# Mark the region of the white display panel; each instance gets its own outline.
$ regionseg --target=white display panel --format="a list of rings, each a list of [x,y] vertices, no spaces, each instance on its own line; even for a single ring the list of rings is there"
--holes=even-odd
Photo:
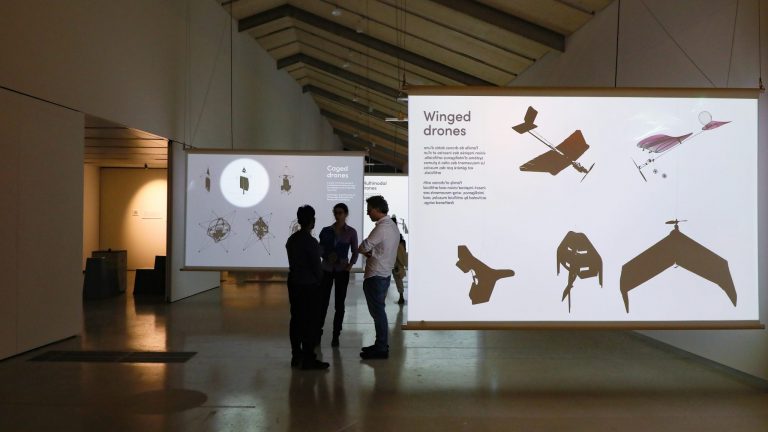
[[[365,199],[376,195],[380,195],[384,197],[388,203],[390,216],[396,216],[399,230],[406,242],[406,248],[408,243],[408,234],[410,230],[410,223],[408,213],[408,179],[407,175],[393,174],[389,175],[383,174],[366,174],[364,179],[365,181]],[[363,238],[367,237],[373,229],[375,223],[368,217],[364,217],[364,233]],[[363,200],[363,212],[365,213],[367,209],[366,202]]]
[[[364,214],[359,211],[363,204],[363,153],[270,153],[260,154],[227,152],[191,151],[187,157],[186,240],[185,265],[187,269],[286,269],[288,265],[285,244],[289,236],[299,228],[296,219],[297,208],[305,204],[311,205],[316,211],[316,225],[313,233],[316,238],[322,228],[333,223],[332,207],[338,203],[345,203],[350,210],[348,225],[360,230]],[[362,263],[357,263],[355,270],[362,270]]]
[[[409,95],[410,277],[408,321],[411,326],[450,323],[535,323],[582,324],[687,323],[728,327],[727,320],[746,327],[755,325],[758,319],[757,212],[757,102],[754,98],[710,92],[709,97],[629,92],[597,96],[571,91],[568,96],[538,95],[526,90],[519,95]]]

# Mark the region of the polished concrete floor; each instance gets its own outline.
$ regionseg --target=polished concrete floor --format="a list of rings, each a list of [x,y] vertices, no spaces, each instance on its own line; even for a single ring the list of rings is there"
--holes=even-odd
[[[0,363],[0,431],[454,431],[768,431],[768,392],[758,382],[625,331],[400,331],[405,310],[394,303],[396,293],[393,286],[387,308],[392,325],[390,360],[360,361],[359,347],[373,343],[373,327],[361,291],[361,281],[352,282],[347,303],[347,311],[340,349],[332,349],[328,337],[322,342],[322,357],[331,363],[330,371],[299,371],[289,368],[288,315],[287,292],[284,284],[226,284],[221,288],[172,304],[135,304],[131,296],[86,304],[83,335]],[[46,350],[167,350],[199,352],[184,365],[30,362],[26,360]]]

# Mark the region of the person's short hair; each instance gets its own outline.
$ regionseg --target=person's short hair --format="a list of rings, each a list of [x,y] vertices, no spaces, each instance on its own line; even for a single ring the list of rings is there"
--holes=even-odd
[[[379,195],[375,195],[377,196],[372,196],[365,200],[370,208],[374,208],[385,214],[387,214],[389,210],[388,204],[384,197]]]
[[[347,205],[343,203],[337,203],[333,208],[334,213],[337,209],[340,209],[344,211],[347,215],[349,214],[349,210]]]
[[[314,208],[309,205],[305,205],[298,208],[297,213],[297,218],[298,222],[301,226],[305,226],[311,224],[314,220],[315,216],[315,212]]]

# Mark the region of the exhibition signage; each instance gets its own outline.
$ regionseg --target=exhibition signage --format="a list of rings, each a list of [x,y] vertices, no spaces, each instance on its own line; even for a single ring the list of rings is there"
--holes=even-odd
[[[189,270],[287,269],[288,264],[285,246],[288,237],[299,229],[296,217],[297,208],[308,203],[316,210],[315,238],[323,227],[334,223],[332,208],[336,203],[345,203],[350,210],[348,224],[361,231],[364,214],[359,211],[363,206],[363,172],[364,154],[359,152],[312,153],[300,152],[272,152],[250,153],[194,150],[187,153],[186,234],[185,268]],[[362,263],[358,263],[355,269],[362,270]]]
[[[408,326],[414,328],[471,328],[517,326],[615,326],[633,328],[721,328],[758,326],[757,92],[752,90],[518,89],[419,87],[409,89],[409,261]]]

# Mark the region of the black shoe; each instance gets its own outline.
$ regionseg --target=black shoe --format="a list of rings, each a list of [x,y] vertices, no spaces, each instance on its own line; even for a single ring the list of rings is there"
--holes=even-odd
[[[377,349],[375,345],[371,345],[371,346],[362,347],[361,350],[361,352],[377,351]],[[387,345],[387,352],[389,347]]]
[[[388,357],[389,351],[369,350],[368,351],[364,351],[360,353],[360,357],[363,359],[388,359]]]
[[[302,362],[301,367],[302,370],[324,370],[329,368],[330,364],[326,362],[324,362],[317,360],[312,360],[310,361],[306,361]]]
[[[291,362],[291,367],[294,368],[301,366],[301,359],[298,357],[292,357]]]
[[[339,338],[338,336],[334,336],[332,339],[331,346],[334,347],[338,347],[339,345]]]

